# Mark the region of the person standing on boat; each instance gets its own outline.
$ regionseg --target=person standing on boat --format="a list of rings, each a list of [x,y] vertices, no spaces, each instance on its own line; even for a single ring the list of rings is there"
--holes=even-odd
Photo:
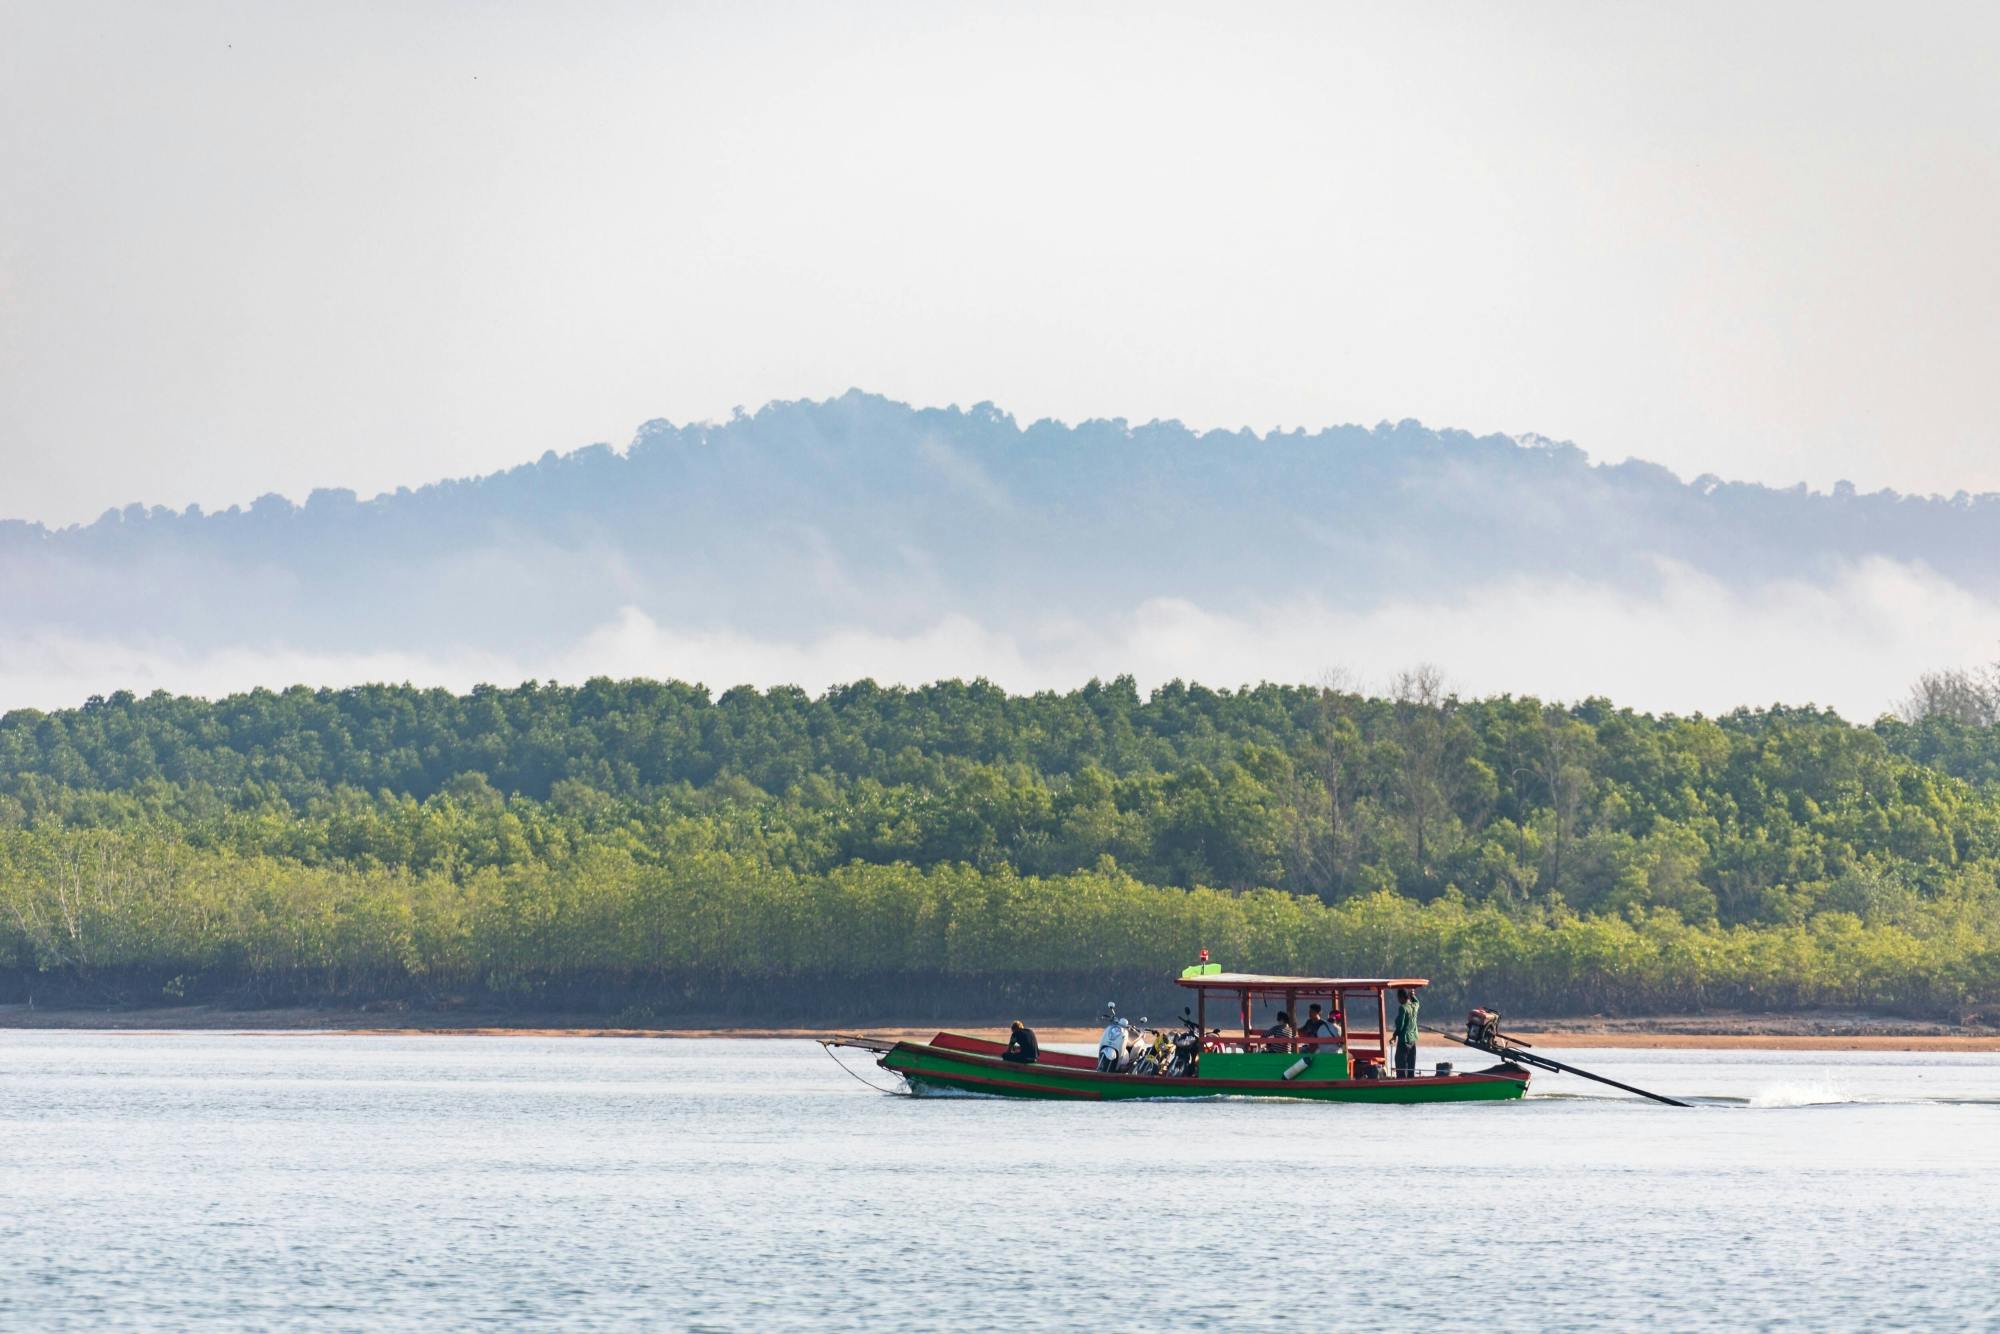
[[[1404,988],[1398,992],[1400,1002],[1395,1022],[1395,1071],[1398,1078],[1412,1078],[1415,1073],[1418,1033],[1418,1002],[1412,989]]]
[[[1098,1052],[1097,1071],[1101,1073],[1114,1072],[1124,1054],[1129,1027],[1127,1021],[1117,1016],[1115,1004],[1107,1003],[1104,1014],[1108,1024],[1101,1035]]]
[[[1024,1064],[1034,1064],[1039,1058],[1039,1047],[1037,1035],[1020,1021],[1015,1019],[1012,1024],[1009,1044],[1001,1059],[1005,1061]]]

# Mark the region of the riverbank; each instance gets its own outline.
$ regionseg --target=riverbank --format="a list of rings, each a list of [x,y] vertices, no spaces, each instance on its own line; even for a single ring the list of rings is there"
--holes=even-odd
[[[684,1025],[618,1025],[587,1016],[552,1014],[501,1015],[443,1011],[293,1008],[249,1009],[209,1006],[55,1009],[0,1005],[0,1028],[51,1030],[416,1035],[677,1038],[700,1037],[813,1039],[856,1030],[897,1038],[927,1039],[941,1028],[1000,1036],[1005,1025],[983,1017],[943,1024],[770,1027],[711,1023]],[[1851,1012],[1787,1014],[1715,1014],[1612,1019],[1600,1016],[1518,1020],[1508,1032],[1533,1046],[1559,1049],[1589,1047],[1886,1051],[2000,1051],[2000,1028],[1962,1026]],[[1095,1026],[1036,1024],[1044,1042],[1087,1046],[1099,1032]]]

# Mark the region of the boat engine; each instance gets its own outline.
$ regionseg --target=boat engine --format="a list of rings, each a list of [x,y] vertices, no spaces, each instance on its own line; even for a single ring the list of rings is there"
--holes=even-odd
[[[1501,1016],[1498,1011],[1484,1008],[1475,1008],[1469,1013],[1466,1031],[1468,1043],[1477,1047],[1492,1048],[1500,1041],[1500,1028]]]

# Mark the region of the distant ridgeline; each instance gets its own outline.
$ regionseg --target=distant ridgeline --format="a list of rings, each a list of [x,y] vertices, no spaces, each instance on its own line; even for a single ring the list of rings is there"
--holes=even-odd
[[[0,521],[0,625],[76,638],[202,646],[279,644],[294,652],[475,650],[515,655],[570,641],[634,608],[661,624],[794,639],[841,627],[904,635],[975,608],[983,625],[1014,632],[1048,620],[1121,614],[1163,595],[1218,609],[1289,606],[1303,599],[1341,610],[1464,592],[1497,581],[1579,578],[1640,592],[1659,588],[1665,562],[1737,587],[1806,580],[1871,556],[1921,564],[1977,596],[2000,596],[2000,500],[1778,490],[1703,477],[1688,483],[1649,463],[1596,466],[1570,444],[1430,430],[1416,423],[1284,433],[1196,432],[1174,422],[1021,423],[993,406],[921,410],[855,391],[833,401],[777,403],[719,424],[649,423],[623,453],[602,444],[493,475],[360,500],[350,491],[315,491],[301,507],[277,495],[219,514],[131,506],[75,528]]]
[[[220,700],[120,695],[57,714],[20,710],[0,717],[0,1000],[462,1003],[645,1019],[839,1020],[1079,1013],[1105,999],[1165,1005],[1165,982],[1203,946],[1231,966],[1277,972],[1429,974],[1449,1006],[1473,998],[1521,1012],[1853,1005],[1948,1017],[2000,1006],[2000,729],[1940,717],[1859,727],[1810,708],[1695,718],[1642,716],[1597,699],[1563,709],[1516,698],[1457,700],[1414,678],[1394,700],[1271,685],[1232,693],[1176,683],[1142,698],[1125,678],[1062,694],[1012,695],[980,682],[892,690],[864,682],[821,695],[632,681],[450,692],[389,687],[251,693]]]

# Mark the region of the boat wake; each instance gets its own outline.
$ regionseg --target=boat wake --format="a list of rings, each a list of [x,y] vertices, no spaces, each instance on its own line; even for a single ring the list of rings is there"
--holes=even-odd
[[[1853,1096],[1834,1084],[1818,1080],[1780,1082],[1768,1085],[1754,1093],[1746,1101],[1746,1105],[1753,1108],[1787,1108],[1855,1104],[1868,1100]]]
[[[1769,1086],[1748,1097],[1725,1095],[1690,1095],[1690,1100],[1697,1106],[1761,1109],[1892,1107],[2000,1106],[2000,1098],[1969,1096],[1861,1096],[1845,1092],[1835,1085],[1807,1082]]]
[[[934,1085],[908,1086],[909,1095],[927,1100],[938,1099],[965,1099],[978,1100],[1011,1101],[1003,1095],[984,1091]]]

